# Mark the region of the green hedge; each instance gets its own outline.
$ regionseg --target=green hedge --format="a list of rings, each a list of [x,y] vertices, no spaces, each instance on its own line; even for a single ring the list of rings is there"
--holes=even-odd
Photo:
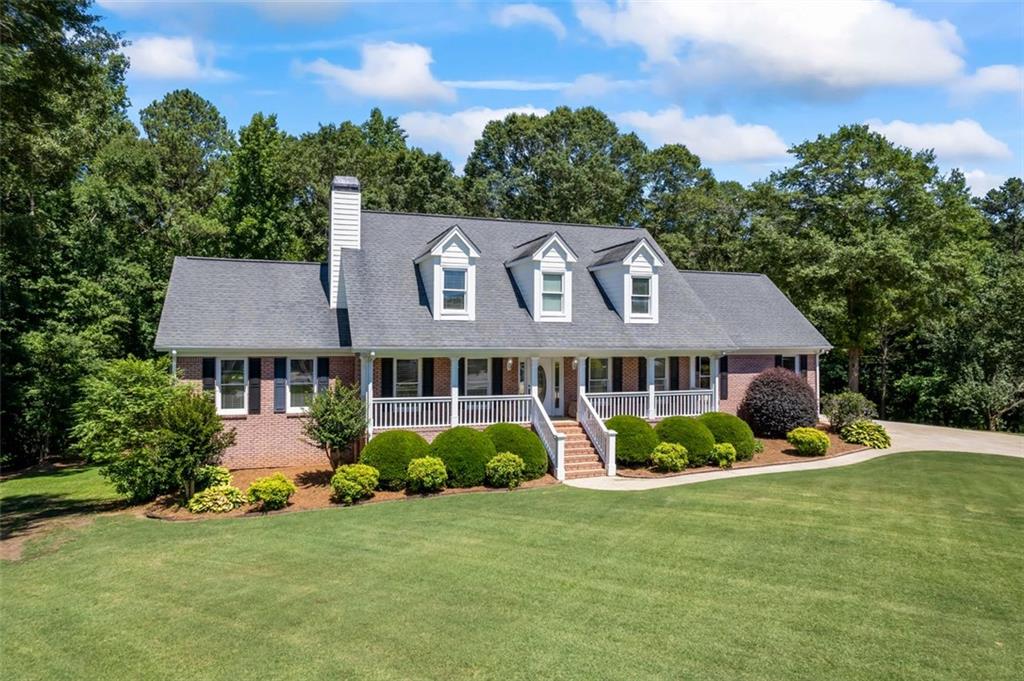
[[[717,443],[727,443],[732,444],[736,451],[737,460],[747,460],[751,459],[757,447],[753,432],[748,424],[738,417],[731,414],[720,412],[709,412],[699,416],[699,421],[709,429]]]
[[[401,490],[406,486],[408,466],[411,460],[429,455],[430,446],[422,436],[415,432],[402,430],[393,430],[376,434],[361,451],[360,462],[375,468],[379,471],[379,484],[382,489]]]
[[[486,465],[497,453],[494,445],[489,437],[482,432],[468,427],[457,427],[440,433],[430,445],[431,455],[441,459],[447,468],[450,487],[470,487],[484,484],[486,477]]]
[[[627,467],[637,467],[647,465],[654,450],[659,443],[659,439],[653,428],[644,420],[638,417],[623,415],[619,415],[608,420],[606,425],[609,430],[613,430],[617,433],[615,454],[617,464]]]
[[[672,443],[681,445],[686,448],[689,465],[694,466],[701,466],[707,463],[716,440],[706,425],[694,418],[681,416],[673,416],[660,421],[654,429],[662,442]]]
[[[541,477],[548,472],[549,459],[540,438],[532,430],[516,424],[508,423],[498,423],[488,427],[484,431],[494,445],[497,452],[509,452],[517,455],[523,460],[525,467],[525,480],[531,480]]]

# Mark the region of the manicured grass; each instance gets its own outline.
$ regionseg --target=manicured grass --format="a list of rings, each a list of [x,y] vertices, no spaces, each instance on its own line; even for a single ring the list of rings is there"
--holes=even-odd
[[[638,493],[608,493],[553,487],[507,494],[468,495],[256,518],[169,524],[126,515],[101,518],[58,549],[0,566],[3,613],[0,636],[6,678],[373,679],[446,678],[545,679],[1018,679],[1024,662],[1024,461],[994,456],[924,453],[888,457],[841,469],[745,478]]]
[[[88,513],[115,508],[122,503],[122,499],[108,482],[100,476],[98,467],[82,465],[27,472],[7,480],[0,482],[0,536],[5,538],[31,531],[42,521],[73,514]]]

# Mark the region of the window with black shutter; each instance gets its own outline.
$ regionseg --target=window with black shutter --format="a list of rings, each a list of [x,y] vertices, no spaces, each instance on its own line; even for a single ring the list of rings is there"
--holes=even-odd
[[[422,395],[427,397],[434,396],[434,358],[424,358],[421,360],[422,368]]]
[[[647,391],[647,357],[640,357],[638,360],[638,389],[641,391]]]
[[[202,387],[204,391],[213,392],[215,388],[216,378],[216,358],[212,357],[202,357]]]
[[[724,356],[719,359],[719,399],[724,400],[728,399],[728,356]]]
[[[669,376],[670,390],[677,391],[675,390],[680,390],[679,369],[679,358],[674,356],[669,358],[669,370],[670,374]]]
[[[317,363],[317,379],[317,391],[319,392],[327,390],[329,385],[330,361],[330,357],[318,357],[316,361]]]
[[[287,406],[287,357],[274,357],[274,413],[282,413],[286,412]]]
[[[497,357],[491,359],[491,395],[503,395],[503,366],[504,362],[503,358]]]
[[[262,358],[258,357],[250,357],[248,360],[248,414],[259,414],[261,411],[261,370]]]
[[[623,388],[623,359],[620,357],[614,357],[612,360],[612,392],[622,392]]]
[[[381,377],[380,396],[387,398],[394,396],[394,364],[395,360],[392,358],[380,358],[381,368]]]

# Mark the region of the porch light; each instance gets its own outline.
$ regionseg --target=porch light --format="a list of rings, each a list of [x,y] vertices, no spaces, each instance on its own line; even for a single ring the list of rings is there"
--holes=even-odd
[[[578,368],[578,360],[577,358],[573,358],[572,363],[572,367],[574,370]]]
[[[511,358],[507,358],[506,363],[506,369],[507,371],[511,371],[513,366],[513,359]]]

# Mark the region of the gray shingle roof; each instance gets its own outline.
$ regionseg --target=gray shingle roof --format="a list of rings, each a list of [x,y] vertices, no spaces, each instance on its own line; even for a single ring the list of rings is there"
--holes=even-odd
[[[645,230],[442,216],[363,211],[361,250],[344,250],[341,258],[349,310],[329,310],[325,264],[178,257],[174,264],[155,345],[157,349],[334,349],[535,350],[560,347],[569,350],[714,350],[826,348],[830,345],[766,276],[676,271]],[[475,321],[434,321],[414,261],[427,243],[456,224],[479,248]],[[573,284],[573,322],[533,322],[505,263],[530,244],[535,248],[555,230],[578,257]],[[588,269],[622,249],[622,258],[644,236],[666,264],[660,272],[660,324],[624,324]]]
[[[347,310],[330,310],[325,286],[326,264],[309,263],[177,257],[172,270],[155,344],[158,350],[198,348],[211,349],[334,349],[351,345]]]
[[[638,242],[642,240],[642,237],[638,237],[629,241],[602,250],[597,253],[598,257],[589,267],[594,268],[609,264],[621,262],[636,246]]]

